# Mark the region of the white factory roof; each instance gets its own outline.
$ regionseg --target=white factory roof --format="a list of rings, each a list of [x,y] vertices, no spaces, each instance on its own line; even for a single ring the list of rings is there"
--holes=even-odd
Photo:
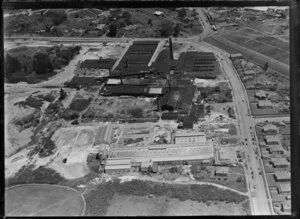
[[[291,173],[286,171],[275,171],[275,175],[277,179],[291,179]]]
[[[289,165],[289,162],[285,159],[287,158],[271,158],[271,162],[276,166],[281,165]]]
[[[109,84],[113,85],[117,84],[121,84],[121,79],[111,78],[107,80],[106,84],[111,85]]]
[[[258,105],[263,107],[266,106],[264,107],[268,106],[272,106],[272,102],[269,100],[260,100],[259,102],[258,100]]]
[[[149,94],[162,94],[163,93],[162,90],[164,89],[160,88],[150,88],[149,90]]]
[[[105,166],[105,169],[108,170],[113,170],[126,169],[130,169],[131,167],[131,165],[129,164],[122,164],[124,165],[119,165]]]
[[[131,163],[131,158],[108,158],[106,161],[106,166],[111,166],[126,165],[130,165]]]
[[[291,184],[289,183],[285,183],[283,184],[279,184],[279,186],[278,187],[281,192],[291,192]]]
[[[275,130],[278,131],[279,129],[276,125],[270,124],[266,124],[268,125],[263,126],[263,131]]]

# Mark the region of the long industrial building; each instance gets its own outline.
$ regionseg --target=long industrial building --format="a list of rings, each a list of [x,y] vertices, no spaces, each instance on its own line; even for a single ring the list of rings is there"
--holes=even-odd
[[[206,142],[208,143],[189,144],[191,145],[183,144],[167,144],[151,145],[147,147],[122,149],[112,149],[111,151],[113,158],[120,158],[131,157],[132,162],[145,162],[150,160],[153,162],[174,161],[193,160],[200,160],[213,159],[214,155],[213,142]]]

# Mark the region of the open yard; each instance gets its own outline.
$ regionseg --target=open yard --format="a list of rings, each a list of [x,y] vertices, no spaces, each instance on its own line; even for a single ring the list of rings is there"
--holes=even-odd
[[[6,216],[80,216],[84,214],[85,208],[85,202],[83,198],[80,193],[73,189],[66,187],[57,186],[53,185],[37,184],[31,184],[27,185],[24,185],[12,187],[7,189],[5,193],[5,210]]]

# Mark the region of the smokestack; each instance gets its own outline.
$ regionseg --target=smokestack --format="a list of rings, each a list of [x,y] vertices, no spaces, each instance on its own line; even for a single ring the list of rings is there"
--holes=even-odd
[[[170,59],[173,60],[173,50],[171,37],[169,37],[169,41],[170,55]]]

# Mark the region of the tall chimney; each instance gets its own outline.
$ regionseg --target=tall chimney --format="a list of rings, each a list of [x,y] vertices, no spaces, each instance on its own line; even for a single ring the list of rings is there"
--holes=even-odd
[[[170,55],[170,59],[173,60],[173,50],[171,37],[169,37],[169,41]]]

